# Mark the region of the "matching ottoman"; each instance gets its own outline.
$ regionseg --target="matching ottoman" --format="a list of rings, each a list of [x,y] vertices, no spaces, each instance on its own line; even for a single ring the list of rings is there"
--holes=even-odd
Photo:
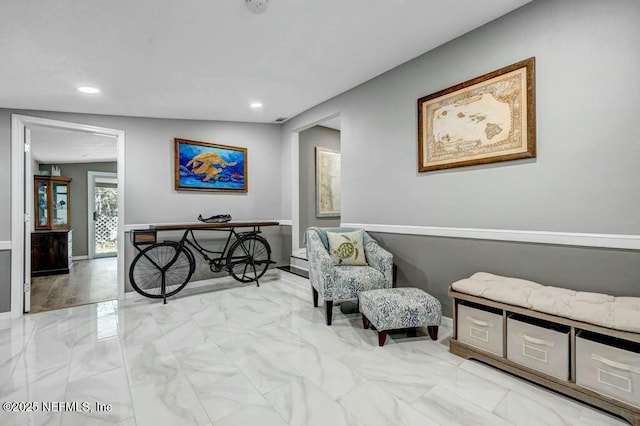
[[[384,346],[388,330],[411,328],[410,335],[415,335],[415,327],[427,327],[429,335],[432,340],[437,340],[438,330],[442,315],[441,304],[436,298],[417,288],[387,288],[360,292],[358,296],[360,311],[363,316],[363,325],[365,329],[371,324],[378,330],[379,346]]]

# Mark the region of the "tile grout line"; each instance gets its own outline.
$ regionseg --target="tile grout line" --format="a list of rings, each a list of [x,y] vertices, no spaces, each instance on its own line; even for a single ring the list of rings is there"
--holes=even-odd
[[[131,391],[132,387],[131,380],[129,376],[129,370],[127,367],[127,360],[125,354],[125,347],[124,343],[123,336],[119,331],[118,334],[118,338],[120,345],[124,371],[127,382],[127,385],[130,403],[131,403],[131,409],[133,413],[133,419],[135,424],[138,425],[138,419],[132,393]],[[118,312],[115,312],[116,328],[118,331],[119,329],[120,320],[119,322]],[[120,309],[119,302],[118,304],[118,310]],[[126,307],[124,306],[121,308],[125,309]]]

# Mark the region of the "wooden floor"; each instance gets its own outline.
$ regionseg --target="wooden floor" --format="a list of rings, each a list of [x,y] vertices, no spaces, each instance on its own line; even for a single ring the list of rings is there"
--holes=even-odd
[[[110,300],[117,298],[117,257],[88,260],[74,261],[72,271],[68,274],[63,274],[32,278],[31,293],[31,312],[33,313]]]

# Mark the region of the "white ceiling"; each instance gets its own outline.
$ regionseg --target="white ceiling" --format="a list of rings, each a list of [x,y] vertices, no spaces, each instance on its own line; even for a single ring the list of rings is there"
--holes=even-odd
[[[189,0],[185,1],[131,0],[0,1],[0,107],[154,117],[270,122],[279,117],[291,117],[311,107],[525,4],[531,0],[271,0],[267,13],[257,15],[248,11],[243,0]],[[97,86],[103,91],[98,95],[82,95],[76,92],[77,86]],[[248,107],[252,101],[261,101],[265,107],[256,112]]]
[[[40,163],[47,164],[78,163],[116,161],[117,157],[117,138],[108,136],[91,134],[85,132],[36,126],[30,126],[31,132],[31,157]]]

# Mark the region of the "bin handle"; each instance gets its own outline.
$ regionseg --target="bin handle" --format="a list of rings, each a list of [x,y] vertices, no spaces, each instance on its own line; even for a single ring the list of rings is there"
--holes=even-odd
[[[592,354],[591,359],[602,363],[608,366],[624,371],[629,371],[640,375],[640,369],[633,367],[629,365],[610,360],[601,356],[596,354]]]
[[[488,327],[489,325],[489,323],[484,321],[478,320],[472,317],[468,316],[465,318],[470,321],[479,326],[484,327]]]
[[[525,334],[523,336],[524,340],[534,344],[547,346],[550,347],[554,347],[554,343],[547,340],[539,339],[532,337],[529,336]]]

